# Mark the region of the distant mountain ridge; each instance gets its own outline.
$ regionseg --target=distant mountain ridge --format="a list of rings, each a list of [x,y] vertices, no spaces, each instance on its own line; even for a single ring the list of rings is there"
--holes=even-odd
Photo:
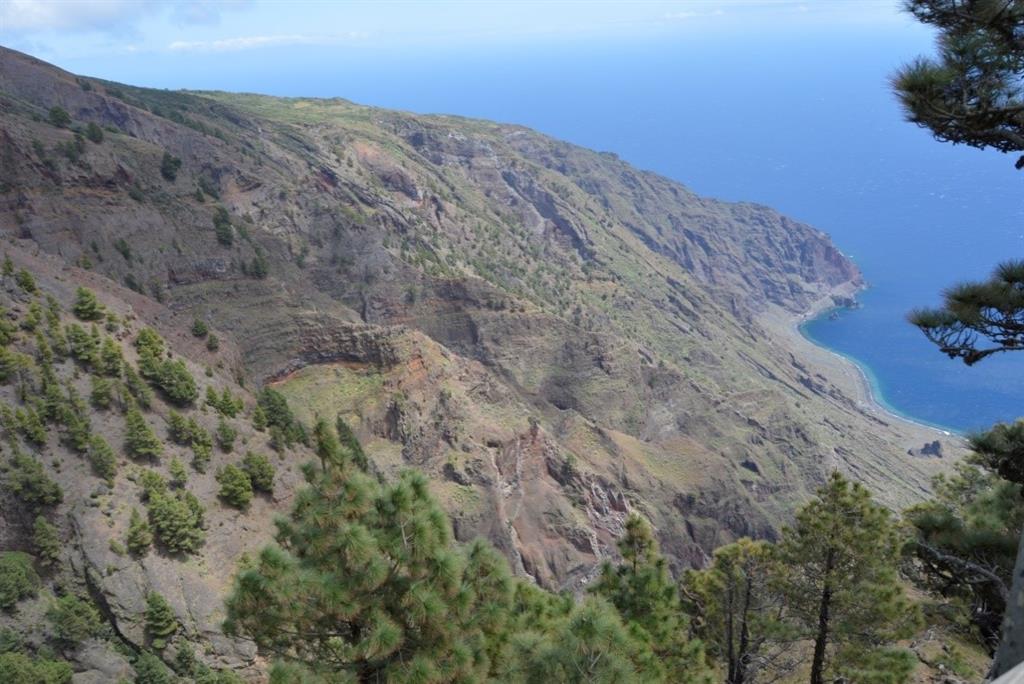
[[[939,462],[907,456],[920,434],[870,412],[791,348],[778,332],[778,321],[862,287],[861,273],[821,232],[762,206],[710,201],[657,174],[638,171],[611,154],[591,152],[520,127],[454,117],[414,115],[328,100],[141,89],[73,75],[14,51],[0,49],[0,233],[60,258],[72,280],[88,269],[149,298],[156,315],[204,318],[225,335],[225,372],[251,383],[270,382],[288,396],[303,416],[344,414],[384,473],[410,464],[429,474],[462,539],[486,535],[509,556],[517,570],[551,587],[577,587],[611,553],[626,510],[637,509],[650,518],[676,568],[701,563],[715,546],[742,535],[770,537],[798,503],[836,467],[871,486],[892,506],[923,497]],[[103,131],[103,142],[77,141],[73,129],[93,123]],[[48,122],[55,107],[69,114],[70,129]]]

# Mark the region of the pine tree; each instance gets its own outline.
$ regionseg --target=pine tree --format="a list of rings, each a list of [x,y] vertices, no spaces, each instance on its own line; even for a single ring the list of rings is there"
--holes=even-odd
[[[137,509],[133,508],[130,519],[129,528],[126,539],[126,545],[131,553],[137,556],[143,556],[148,552],[153,540],[153,536],[148,523],[139,513]]]
[[[149,522],[156,538],[165,548],[173,553],[195,553],[204,542],[203,521],[203,509],[197,498],[188,491],[181,491],[174,493],[160,493],[154,494],[148,504]]]
[[[320,460],[322,470],[326,471],[329,466],[340,467],[345,463],[345,459],[339,441],[326,421],[321,418],[314,424],[314,441],[316,454]]]
[[[348,455],[356,466],[365,471],[368,469],[368,459],[362,448],[360,443],[346,421],[339,415],[336,420],[336,428],[340,444],[348,451]]]
[[[143,501],[148,501],[153,499],[157,495],[167,494],[168,488],[168,484],[166,480],[159,472],[148,468],[144,468],[138,471],[137,480],[141,490],[141,497]]]
[[[100,304],[95,295],[91,290],[83,287],[78,287],[76,291],[76,297],[73,305],[72,310],[77,317],[86,321],[94,321],[101,320],[105,315],[104,307]]]
[[[233,464],[229,464],[219,471],[216,476],[217,481],[220,485],[219,496],[230,505],[236,508],[243,509],[247,507],[252,499],[253,493],[251,482],[247,473]]]
[[[230,453],[233,449],[235,441],[237,437],[237,430],[221,415],[216,428],[216,438],[218,446],[226,453]]]
[[[87,453],[94,472],[110,484],[113,484],[117,469],[117,460],[113,450],[102,436],[93,434],[90,438]]]
[[[206,387],[205,398],[205,406],[213,408],[219,411],[219,405],[220,399],[215,389],[211,384]]]
[[[170,475],[170,479],[169,483],[172,488],[180,489],[186,486],[188,478],[188,474],[184,466],[178,458],[174,457],[169,464],[168,469]]]
[[[178,622],[173,610],[164,598],[159,593],[151,592],[146,597],[145,625],[147,634],[153,647],[158,650],[165,649],[168,640],[178,631]]]
[[[62,545],[57,528],[40,515],[36,517],[33,527],[33,545],[42,565],[48,567],[54,566],[59,562]]]
[[[750,684],[762,672],[785,671],[793,664],[793,657],[789,657],[790,644],[785,638],[774,644],[771,637],[781,636],[778,624],[782,608],[781,597],[771,587],[773,562],[772,547],[766,542],[743,538],[734,543],[716,549],[710,567],[700,571],[688,570],[683,579],[685,607],[696,624],[696,633],[702,637],[713,655],[725,662],[725,683],[730,684]]]
[[[153,392],[131,365],[125,364],[123,369],[125,378],[125,386],[133,400],[143,409],[150,409],[153,399]]]
[[[262,433],[267,427],[267,418],[266,414],[261,406],[257,405],[254,409],[253,413],[252,424],[254,429]]]
[[[1024,8],[1020,0],[955,2],[951,0],[906,0],[906,9],[937,32],[937,56],[918,58],[898,71],[892,81],[908,120],[931,131],[936,140],[1014,154],[1016,169],[1024,169],[1024,87],[1020,78],[1024,67],[1024,43],[1020,39]],[[994,354],[1024,349],[1024,261],[1016,260],[1001,263],[987,281],[958,284],[946,290],[942,308],[914,310],[909,319],[945,354],[970,366]],[[1024,531],[1022,527],[1002,628],[1002,634],[990,674],[994,679],[1024,661]],[[1024,441],[1017,441],[1015,451],[1018,464]],[[996,443],[1009,434],[995,436]],[[1009,478],[1020,485],[1024,480]]]
[[[139,357],[139,373],[145,378],[155,382],[159,380],[165,349],[165,342],[153,328],[143,328],[136,338],[135,344]]]
[[[227,210],[219,206],[215,208],[213,219],[213,223],[217,240],[222,246],[232,246],[234,238],[234,231]]]
[[[182,163],[181,159],[178,158],[165,151],[161,159],[160,172],[164,179],[172,182],[175,180]]]
[[[261,492],[270,493],[273,491],[273,483],[275,475],[275,469],[264,455],[248,451],[243,459],[241,468],[248,474],[251,481],[253,489]]]
[[[3,482],[4,486],[21,501],[32,506],[50,506],[60,504],[63,500],[63,492],[59,484],[47,475],[41,463],[33,457],[16,450],[5,472]]]
[[[835,473],[812,501],[798,511],[795,525],[784,530],[777,548],[778,562],[775,584],[786,605],[786,620],[797,636],[813,642],[810,684],[823,684],[831,674],[842,676],[848,668],[874,661],[892,659],[890,670],[907,661],[907,654],[885,646],[913,634],[920,620],[917,608],[906,597],[897,575],[901,544],[900,536],[888,510],[874,503],[864,487]]]
[[[207,324],[201,318],[195,318],[191,330],[193,336],[201,339],[206,337],[209,331]]]
[[[161,660],[156,656],[149,652],[143,652],[135,662],[134,665],[136,675],[134,684],[174,684],[175,679]]]
[[[31,658],[22,652],[0,652],[0,681],[18,683],[27,682],[45,684],[68,684],[72,681],[73,671],[69,663],[59,660],[52,660],[42,657]]]
[[[53,602],[45,615],[52,625],[57,638],[65,644],[74,647],[83,641],[96,635],[101,631],[103,624],[99,613],[91,603],[72,594],[66,594]]]
[[[212,457],[212,445],[207,442],[194,442],[192,446],[193,456],[191,463],[192,467],[199,473],[205,473],[208,465]]]
[[[194,379],[182,360],[173,361],[167,360],[159,364],[156,382],[171,402],[179,406],[189,406],[198,396],[198,389]]]
[[[113,384],[109,378],[98,376],[91,376],[91,386],[90,401],[93,406],[99,409],[109,409],[113,402]]]
[[[249,635],[262,649],[289,655],[288,672],[304,671],[336,678],[347,676],[359,681],[477,681],[485,679],[490,667],[487,627],[509,610],[509,592],[501,589],[507,569],[495,579],[494,563],[478,562],[469,573],[461,555],[453,547],[446,516],[429,496],[423,475],[408,472],[388,486],[344,464],[329,464],[326,470],[306,468],[311,487],[298,494],[290,521],[280,523],[279,545],[264,549],[254,567],[242,570],[227,604],[229,633]]]
[[[38,288],[34,278],[30,272],[24,269],[20,269],[17,273],[15,277],[16,282],[23,291],[28,294],[38,294]]]
[[[31,556],[25,553],[14,551],[0,551],[0,609],[11,610],[20,600],[35,596],[40,583],[39,578],[34,569]]]
[[[122,351],[112,337],[106,336],[103,341],[99,352],[97,370],[103,375],[114,378],[120,377],[124,363]]]
[[[125,416],[125,430],[124,445],[127,453],[136,458],[144,458],[154,462],[158,460],[163,451],[163,444],[154,433],[139,410],[131,407]]]
[[[653,532],[647,522],[637,514],[631,514],[626,521],[624,535],[617,541],[622,560],[619,564],[604,563],[600,576],[590,589],[614,605],[625,622],[633,628],[650,647],[663,666],[670,681],[683,683],[698,682],[710,682],[710,672],[705,668],[702,644],[687,639],[688,625],[682,612],[677,587],[670,575],[666,559],[660,555]]]
[[[638,638],[622,621],[614,607],[600,599],[590,598],[581,605],[543,623],[540,631],[523,631],[513,636],[515,656],[512,662],[513,681],[539,682],[557,682],[567,684],[588,684],[592,682],[621,682],[625,684],[638,684],[652,682],[675,682],[665,676],[665,669],[652,652],[642,636]]]
[[[905,511],[904,516],[916,534],[908,546],[914,555],[912,580],[923,589],[941,595],[962,611],[963,619],[974,624],[980,640],[993,655],[997,646],[1021,530],[1024,525],[1024,499],[1021,495],[1021,486],[976,465],[960,462],[953,473],[938,476],[933,483],[934,498]]]

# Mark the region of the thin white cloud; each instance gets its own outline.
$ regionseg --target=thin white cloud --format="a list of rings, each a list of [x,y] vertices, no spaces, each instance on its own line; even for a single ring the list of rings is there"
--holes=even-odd
[[[330,45],[357,39],[364,36],[355,32],[341,35],[322,36],[298,34],[253,36],[238,37],[206,41],[174,41],[167,46],[169,50],[179,52],[225,52],[295,45]]]
[[[665,13],[664,18],[669,20],[678,21],[706,17],[716,17],[723,16],[726,12],[722,9],[715,9],[715,10],[703,12],[687,11],[678,11]]]
[[[132,23],[139,18],[160,8],[160,3],[132,2],[128,0],[80,0],[76,2],[61,2],[41,0],[4,0],[0,5],[0,26],[5,32],[59,30],[98,31],[120,27]]]
[[[222,12],[247,8],[253,5],[252,0],[185,0],[176,2],[172,0],[0,0],[0,29],[3,33],[52,31],[78,32],[83,33],[98,32],[105,33],[131,31],[144,18],[156,15],[167,15],[174,24],[199,25],[212,25],[220,22]]]

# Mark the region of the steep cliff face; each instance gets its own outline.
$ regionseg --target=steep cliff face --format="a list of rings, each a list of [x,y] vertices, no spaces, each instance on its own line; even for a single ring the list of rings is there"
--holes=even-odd
[[[159,309],[206,318],[228,337],[225,372],[279,387],[306,416],[345,414],[385,471],[412,465],[431,474],[463,540],[482,533],[502,547],[519,569],[547,586],[578,586],[609,553],[625,511],[638,508],[655,522],[663,546],[677,567],[701,563],[713,547],[743,534],[770,537],[798,503],[836,467],[871,485],[894,506],[922,496],[940,463],[906,456],[921,436],[867,410],[792,349],[769,321],[797,314],[834,293],[850,293],[861,285],[860,273],[821,232],[760,206],[702,199],[671,180],[634,169],[611,154],[591,152],[513,125],[384,111],[337,100],[282,99],[250,95],[153,91],[76,77],[12,51],[0,50],[0,232],[164,303]],[[94,122],[104,129],[103,142],[93,143],[46,121],[52,106],[67,110],[75,128]]]

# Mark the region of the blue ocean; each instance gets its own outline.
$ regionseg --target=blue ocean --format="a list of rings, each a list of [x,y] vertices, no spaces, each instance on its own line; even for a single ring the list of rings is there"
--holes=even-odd
[[[472,53],[436,51],[411,60],[368,48],[340,55],[330,48],[286,49],[257,69],[221,65],[205,76],[199,67],[188,83],[160,83],[121,64],[124,81],[157,86],[245,90],[280,95],[342,97],[358,102],[425,113],[449,113],[523,124],[587,147],[614,152],[634,164],[680,181],[698,192],[724,199],[761,202],[824,230],[859,264],[871,286],[862,296],[863,307],[813,321],[803,328],[809,338],[856,361],[872,379],[877,398],[892,410],[916,420],[963,432],[1024,415],[1020,389],[1024,371],[1024,354],[987,359],[971,369],[944,357],[904,320],[912,307],[938,304],[942,289],[961,280],[984,278],[999,260],[1024,256],[1024,173],[1013,170],[1013,157],[935,142],[928,133],[904,122],[886,81],[896,66],[931,48],[931,37],[922,28],[895,24],[770,31],[656,36],[640,41],[566,42],[522,49],[507,45]]]

